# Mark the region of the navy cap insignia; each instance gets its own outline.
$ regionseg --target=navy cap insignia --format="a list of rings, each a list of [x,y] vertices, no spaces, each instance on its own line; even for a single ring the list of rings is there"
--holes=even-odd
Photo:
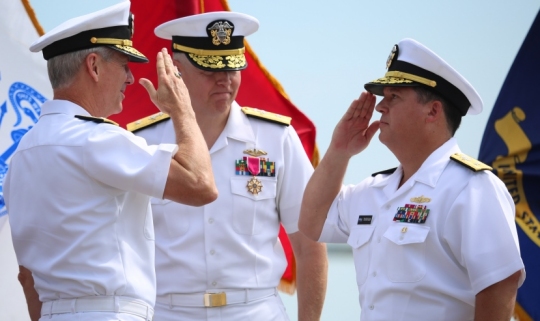
[[[392,63],[397,57],[399,52],[399,48],[397,44],[395,45],[394,45],[387,59],[386,64],[386,69],[389,69]]]
[[[228,45],[231,41],[231,36],[234,29],[234,25],[230,21],[224,20],[220,21],[214,21],[209,24],[207,29],[209,32],[209,34],[212,38],[212,43],[217,46],[221,44]]]
[[[134,34],[134,15],[130,12],[128,23],[128,28],[130,32],[130,36],[129,39],[133,39],[132,38]]]

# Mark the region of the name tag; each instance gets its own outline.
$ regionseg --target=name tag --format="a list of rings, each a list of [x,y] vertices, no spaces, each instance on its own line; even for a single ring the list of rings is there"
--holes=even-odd
[[[357,222],[357,225],[362,225],[371,224],[372,220],[372,215],[360,215]]]

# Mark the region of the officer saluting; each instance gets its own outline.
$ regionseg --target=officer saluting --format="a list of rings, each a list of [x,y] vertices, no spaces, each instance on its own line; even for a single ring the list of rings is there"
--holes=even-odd
[[[304,193],[300,226],[302,231],[311,238],[323,242],[348,243],[353,249],[361,307],[361,320],[510,320],[518,286],[523,283],[525,272],[520,255],[514,216],[514,203],[503,182],[490,171],[490,167],[462,154],[453,136],[465,114],[479,114],[483,108],[481,98],[468,81],[431,50],[412,39],[405,39],[395,45],[387,61],[387,72],[383,77],[365,84],[366,92],[353,102],[335,129],[329,149],[314,173]],[[349,158],[365,149],[379,128],[379,138],[401,162],[397,168],[378,173],[354,186],[341,186]],[[381,113],[380,120],[369,124],[374,109]],[[374,94],[383,96],[376,108]]]
[[[189,91],[193,108],[210,154],[219,194],[217,201],[201,207],[194,207],[154,198],[152,202],[156,232],[156,269],[158,289],[155,320],[288,320],[276,289],[287,263],[278,236],[281,222],[289,236],[296,256],[299,311],[299,320],[319,320],[322,308],[326,283],[326,253],[324,245],[311,241],[298,232],[298,221],[302,192],[313,170],[289,118],[253,108],[239,106],[235,101],[241,79],[241,70],[247,67],[243,37],[256,31],[260,25],[254,17],[234,12],[210,12],[169,21],[157,27],[155,31],[157,36],[172,40],[173,58]],[[162,113],[134,123],[128,127],[151,143],[165,143],[174,140],[171,122]]]
[[[42,51],[46,61],[55,98],[43,104],[40,120],[22,139],[12,158],[3,189],[12,230],[13,243],[19,264],[23,266],[20,280],[23,285],[31,284],[31,277],[23,272],[30,270],[42,308],[32,295],[27,296],[34,321],[40,316],[52,320],[152,320],[155,300],[154,235],[149,197],[164,198],[193,205],[201,205],[213,201],[217,195],[207,150],[195,120],[187,91],[165,49],[157,55],[158,85],[157,91],[148,80],[141,80],[156,105],[171,116],[176,138],[165,144],[150,146],[142,139],[119,127],[104,117],[121,111],[126,86],[135,82],[127,62],[147,62],[146,57],[134,48],[131,40],[133,29],[128,0],[102,10],[67,21],[39,38],[30,48],[33,52]],[[26,287],[25,294],[31,294],[34,289]]]

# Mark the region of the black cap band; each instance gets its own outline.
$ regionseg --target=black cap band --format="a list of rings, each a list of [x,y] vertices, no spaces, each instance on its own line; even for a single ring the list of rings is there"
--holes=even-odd
[[[110,46],[110,45],[98,43],[91,43],[92,38],[106,38],[125,39],[127,40],[131,39],[131,32],[128,26],[116,26],[114,27],[110,27],[85,31],[70,37],[57,41],[42,49],[45,60],[48,60],[53,57],[67,53],[100,46]]]
[[[457,108],[460,110],[462,117],[466,114],[471,104],[465,95],[459,89],[449,82],[436,74],[410,63],[398,60],[395,60],[387,71],[400,71],[436,81],[436,87],[425,86],[427,88],[436,92],[453,104]]]
[[[212,38],[208,37],[196,37],[176,36],[172,36],[172,43],[181,45],[187,47],[205,50],[218,50],[237,49],[244,48],[244,36],[232,36],[229,45],[221,44],[218,46],[212,43]],[[178,52],[182,52],[182,51],[175,49],[173,44],[172,50]]]

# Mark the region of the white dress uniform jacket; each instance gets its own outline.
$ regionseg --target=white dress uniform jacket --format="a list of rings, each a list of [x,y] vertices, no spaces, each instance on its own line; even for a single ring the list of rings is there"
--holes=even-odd
[[[156,269],[158,289],[158,304],[160,296],[176,293],[215,292],[228,289],[256,289],[273,288],[277,286],[287,265],[282,246],[278,238],[280,221],[288,234],[298,232],[298,221],[303,191],[313,171],[312,166],[293,127],[278,124],[246,116],[235,101],[232,106],[226,126],[210,150],[212,164],[219,195],[217,201],[201,207],[193,207],[154,198],[152,204],[156,234]],[[251,175],[236,175],[234,161],[243,159],[245,149],[255,149],[267,152],[266,158],[275,164],[275,177],[256,176],[262,184],[262,191],[256,195],[249,192],[246,186]],[[151,144],[172,142],[175,138],[171,121],[169,120],[136,132]],[[156,307],[156,315],[159,315],[159,303]]]
[[[473,320],[475,295],[485,288],[508,277],[517,271],[522,270],[520,286],[525,278],[524,267],[520,254],[514,218],[514,203],[503,182],[489,171],[476,172],[450,159],[451,154],[460,152],[454,137],[429,156],[418,171],[398,189],[402,173],[401,165],[392,175],[381,174],[366,179],[356,186],[344,186],[332,204],[320,238],[322,242],[347,242],[353,249],[361,311],[361,321],[380,321],[384,320],[403,321],[423,320],[438,321],[458,321]],[[414,206],[429,210],[426,217],[426,211],[415,212],[410,210]],[[424,217],[425,223],[413,223],[414,219],[422,221]]]
[[[149,196],[162,197],[172,157],[177,149],[176,145],[147,146],[144,140],[115,125],[79,119],[75,115],[90,116],[82,107],[67,101],[54,100],[43,103],[41,118],[22,139],[12,158],[4,187],[4,194],[11,224],[13,241],[19,264],[29,268],[33,273],[36,289],[42,302],[91,296],[124,296],[142,300],[152,307],[155,303],[154,242],[154,232]]]

